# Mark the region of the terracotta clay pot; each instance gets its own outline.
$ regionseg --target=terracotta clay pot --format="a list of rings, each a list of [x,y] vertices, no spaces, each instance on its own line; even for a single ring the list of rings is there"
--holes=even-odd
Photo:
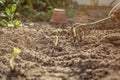
[[[63,9],[59,9],[55,8],[53,12],[53,14],[50,21],[52,23],[61,23],[62,24],[67,22],[65,10]]]

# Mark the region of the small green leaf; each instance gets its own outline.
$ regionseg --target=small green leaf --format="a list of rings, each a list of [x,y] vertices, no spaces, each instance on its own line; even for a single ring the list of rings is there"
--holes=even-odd
[[[7,7],[5,11],[7,15],[10,15],[10,9],[8,8]]]
[[[8,23],[8,27],[14,28],[14,24],[12,23]]]
[[[3,1],[0,1],[1,4],[4,4]]]
[[[2,13],[0,13],[0,17],[6,17],[6,13],[5,15],[2,11]]]
[[[15,48],[14,46],[13,53],[17,55],[18,54],[22,51],[18,48]]]
[[[13,13],[16,11],[17,5],[15,4],[14,3],[10,9],[10,12]]]
[[[15,21],[14,19],[14,24],[15,26],[19,26],[20,25],[20,21],[16,19]]]
[[[15,16],[20,17],[20,13],[16,12],[15,15]]]
[[[3,20],[0,21],[0,23],[3,27],[7,27],[8,25],[7,21],[3,19]]]
[[[59,34],[59,28],[58,30],[54,30],[55,35],[58,36]]]
[[[40,0],[38,4],[42,6],[43,7],[45,7],[47,4],[45,2],[41,1]]]
[[[22,51],[18,48],[15,48],[14,46],[13,52],[11,56],[11,60],[12,58],[16,58],[14,57]]]
[[[48,6],[48,7],[46,8],[50,10],[54,8],[52,6]]]

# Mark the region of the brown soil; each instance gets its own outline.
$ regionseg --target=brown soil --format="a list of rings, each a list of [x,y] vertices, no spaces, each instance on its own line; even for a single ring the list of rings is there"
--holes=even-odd
[[[0,80],[120,80],[120,24],[115,23],[110,21],[105,21],[107,22],[102,23],[92,26],[85,27],[83,28],[85,32],[84,38],[83,41],[78,44],[73,44],[69,31],[68,31],[70,28],[70,24],[68,24],[69,26],[53,25],[46,23],[40,23],[40,25],[36,27],[32,28],[20,28],[12,30],[0,30]],[[16,72],[10,72],[9,63],[10,56],[13,50],[13,47],[17,47],[21,49],[22,53],[17,56],[15,60],[16,62]],[[54,30],[58,29],[59,28],[60,29],[59,36],[59,40],[58,47],[56,48],[52,48],[54,47],[54,43],[53,42],[55,38],[55,35]],[[97,19],[101,18],[97,16]],[[104,14],[102,17],[105,16]]]

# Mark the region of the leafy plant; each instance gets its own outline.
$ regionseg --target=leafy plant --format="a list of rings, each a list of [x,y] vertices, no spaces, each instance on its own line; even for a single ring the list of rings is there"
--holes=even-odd
[[[19,15],[19,13],[15,12],[17,7],[16,3],[15,5],[14,3],[9,9],[8,6],[5,10],[5,11],[2,12],[0,16],[4,17],[3,18],[0,22],[0,24],[4,27],[12,28],[12,29],[16,27],[19,27],[20,25],[20,21],[18,19],[14,19],[16,15]]]
[[[30,21],[35,21],[33,20],[37,21],[35,20],[39,21],[37,20],[42,21],[40,20],[45,21],[49,21],[50,19],[54,8],[67,8],[65,7],[69,5],[68,4],[72,1],[70,0],[56,0],[58,1],[50,0],[26,0],[25,2],[24,0],[24,5],[22,5],[23,7],[22,8],[23,12],[22,12],[25,17],[29,18]],[[25,19],[26,21],[26,18]]]
[[[17,14],[15,9],[14,16],[12,12],[11,16],[11,8],[10,10],[11,7],[9,6],[18,5],[15,7],[18,7],[17,10],[21,15],[22,13],[23,18],[22,16],[22,20],[27,20],[27,22],[29,18],[30,21],[37,21],[39,20],[46,21],[50,20],[52,13],[53,9],[56,8],[62,8],[66,9],[69,8],[69,4],[70,4],[72,0],[55,0],[57,1],[53,0],[0,0],[0,4],[3,4],[1,5],[0,6],[1,8],[0,9],[5,11],[1,13],[2,17],[0,15],[0,18],[4,17],[2,18],[6,20],[2,20],[1,23],[4,27],[8,26],[6,27],[10,27],[14,28],[19,26],[18,25],[20,25],[20,21],[17,19],[15,19],[16,14]],[[68,15],[73,16],[75,15],[73,13],[72,15],[72,11],[70,14],[68,9]],[[12,17],[12,15],[13,15],[13,20],[12,18],[9,17],[11,17]],[[9,8],[6,9],[6,7],[7,7]],[[10,15],[6,14],[9,13]],[[7,13],[6,12],[7,9]],[[9,21],[9,18],[10,18],[10,19]],[[3,5],[5,6],[2,6]],[[17,23],[17,26],[16,24]]]
[[[13,52],[10,59],[10,67],[13,72],[15,69],[15,61],[14,60],[16,56],[17,55],[22,52],[21,51],[19,48],[15,48],[14,46]]]

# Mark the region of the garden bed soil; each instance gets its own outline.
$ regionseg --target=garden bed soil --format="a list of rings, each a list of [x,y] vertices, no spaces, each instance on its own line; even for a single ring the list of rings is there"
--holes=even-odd
[[[109,20],[109,21],[92,26],[90,26],[82,28],[85,32],[83,41],[77,44],[73,44],[69,31],[71,27],[71,24],[67,24],[67,26],[55,25],[47,23],[39,23],[39,25],[35,27],[31,28],[19,28],[12,30],[6,30],[0,29],[0,80],[120,80],[120,24],[118,24]],[[18,47],[22,50],[21,54],[18,55],[15,60],[16,64],[16,72],[10,72],[9,62],[10,58],[12,52],[14,47]],[[59,40],[58,47],[54,48],[55,33],[54,30],[58,29],[58,27],[60,31],[59,34]],[[101,18],[97,16],[97,19]],[[101,17],[106,16],[104,15]],[[104,14],[104,10],[103,13]]]

